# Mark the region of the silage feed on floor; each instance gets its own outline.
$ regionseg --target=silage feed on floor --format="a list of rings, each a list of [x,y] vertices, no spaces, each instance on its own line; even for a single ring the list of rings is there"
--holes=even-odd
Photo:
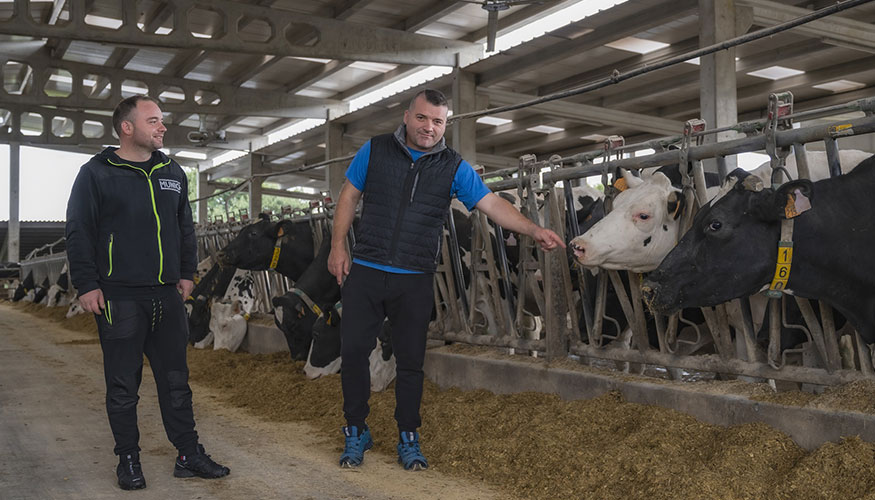
[[[853,436],[806,453],[784,434],[762,423],[725,427],[706,424],[677,411],[626,402],[618,393],[609,393],[590,400],[564,401],[554,395],[535,393],[496,395],[484,390],[442,389],[426,381],[423,402],[422,448],[436,470],[490,483],[518,499],[718,499],[875,499],[875,446]],[[191,381],[220,391],[222,403],[242,408],[267,421],[305,421],[326,437],[325,445],[341,452],[342,399],[339,374],[308,381],[303,373],[303,362],[291,362],[287,353],[265,355],[189,349]],[[790,404],[874,413],[875,384],[857,382],[816,395],[782,396]],[[369,422],[380,455],[369,455],[368,459],[394,460],[396,437],[394,418],[394,384],[384,392],[372,394]],[[691,385],[697,389],[747,394],[768,400],[767,391],[734,381]],[[30,306],[25,309],[35,314],[40,306]]]

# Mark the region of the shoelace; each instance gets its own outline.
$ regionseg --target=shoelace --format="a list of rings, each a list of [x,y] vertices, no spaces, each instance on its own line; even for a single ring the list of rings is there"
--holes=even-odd
[[[424,457],[421,452],[420,447],[418,442],[411,442],[407,443],[402,443],[400,448],[403,461],[406,462],[413,460],[421,459],[424,460]]]
[[[365,440],[363,438],[363,434],[357,436],[345,436],[345,453],[349,453],[353,452],[358,454],[363,453],[363,449]]]

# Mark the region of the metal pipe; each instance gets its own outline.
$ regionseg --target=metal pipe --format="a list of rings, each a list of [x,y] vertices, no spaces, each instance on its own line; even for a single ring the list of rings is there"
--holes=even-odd
[[[555,182],[600,174],[606,168],[623,168],[629,170],[636,170],[680,163],[680,150],[673,150],[640,157],[610,160],[603,164],[567,167],[545,172],[543,176],[545,182]],[[775,133],[777,147],[787,147],[797,143],[805,143],[823,140],[829,138],[866,134],[875,132],[875,117],[862,117],[857,119],[829,124],[779,131]],[[766,135],[761,135],[690,147],[687,151],[689,161],[698,160],[765,149],[767,139]],[[487,185],[494,191],[515,188],[519,182],[518,178],[493,182]],[[567,161],[578,161],[574,156]],[[544,167],[550,162],[542,162]]]
[[[873,379],[859,372],[842,369],[829,373],[822,369],[787,365],[779,370],[770,367],[763,363],[752,363],[735,358],[723,360],[719,355],[680,356],[653,350],[642,351],[612,347],[597,348],[578,342],[572,342],[570,352],[576,355],[622,362],[641,363],[698,371],[716,373],[725,373],[760,378],[772,379],[829,386],[844,384],[857,381],[869,381]]]
[[[448,124],[463,119],[468,119],[510,111],[569,97],[578,95],[602,88],[654,71],[675,65],[689,60],[770,36],[803,24],[861,5],[868,3],[873,0],[846,0],[818,10],[792,20],[692,51],[667,59],[662,62],[646,66],[623,73],[616,70],[610,77],[570,90],[559,92],[521,103],[455,115],[448,119]]]

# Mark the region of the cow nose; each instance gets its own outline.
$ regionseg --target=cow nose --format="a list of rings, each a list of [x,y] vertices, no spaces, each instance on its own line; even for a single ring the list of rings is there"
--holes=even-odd
[[[569,244],[575,256],[578,260],[582,262],[584,258],[586,251],[585,246],[582,242],[576,239]]]

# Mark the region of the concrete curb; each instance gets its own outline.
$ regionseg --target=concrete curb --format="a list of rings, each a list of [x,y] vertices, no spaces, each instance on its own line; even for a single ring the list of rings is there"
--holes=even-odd
[[[727,426],[755,422],[763,422],[787,434],[802,448],[813,450],[827,442],[838,442],[842,437],[858,435],[865,441],[875,442],[875,415],[845,411],[833,411],[782,405],[752,400],[743,396],[704,393],[694,389],[639,381],[625,381],[612,376],[548,367],[546,362],[493,359],[429,350],[426,356],[425,375],[443,388],[456,387],[463,389],[486,389],[498,394],[529,392],[552,393],[569,400],[594,398],[610,391],[619,391],[628,402],[653,405],[681,411],[707,423]]]

